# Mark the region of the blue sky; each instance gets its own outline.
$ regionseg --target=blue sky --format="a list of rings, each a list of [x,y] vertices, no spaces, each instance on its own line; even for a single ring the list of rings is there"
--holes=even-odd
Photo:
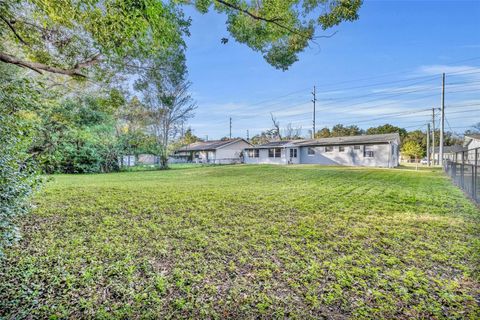
[[[271,127],[270,112],[278,119],[283,128],[290,122],[294,127],[302,127],[305,136],[312,127],[312,113],[311,92],[314,84],[317,88],[317,129],[326,126],[330,127],[337,123],[356,124],[363,128],[388,123],[405,127],[410,130],[423,129],[431,118],[431,111],[421,111],[441,106],[441,72],[447,73],[446,108],[447,128],[460,133],[476,122],[480,122],[480,1],[365,1],[357,21],[343,24],[333,29],[338,33],[330,39],[318,39],[318,45],[313,45],[300,54],[300,59],[287,71],[276,70],[265,62],[260,54],[233,40],[226,30],[224,16],[214,13],[202,15],[190,10],[186,12],[192,17],[191,35],[187,40],[187,60],[192,93],[198,104],[195,117],[188,123],[198,136],[214,139],[229,135],[229,117],[233,118],[232,136],[245,137],[247,128],[251,136]],[[219,42],[224,36],[231,40],[225,46]]]

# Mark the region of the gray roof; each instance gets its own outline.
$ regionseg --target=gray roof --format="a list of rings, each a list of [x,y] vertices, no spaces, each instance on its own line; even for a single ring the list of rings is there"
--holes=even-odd
[[[465,137],[468,138],[473,139],[480,140],[480,134],[466,134]]]
[[[176,152],[202,151],[213,151],[217,149],[221,148],[233,143],[243,141],[247,143],[249,143],[243,139],[239,138],[236,139],[220,140],[213,140],[200,142],[196,142],[183,147],[177,150]]]
[[[400,137],[398,133],[389,133],[387,134],[364,135],[354,136],[332,137],[326,138],[314,139],[297,142],[295,144],[299,146],[308,146],[331,145],[338,145],[361,144],[371,144],[388,143],[394,141],[400,142]]]
[[[388,143],[394,141],[400,142],[400,137],[398,133],[390,133],[388,134],[367,135],[353,136],[335,137],[315,139],[294,140],[290,140],[272,141],[265,144],[260,145],[249,148],[250,149],[259,149],[284,147],[307,146],[341,145],[358,144],[371,144]]]
[[[259,149],[268,148],[283,147],[295,141],[289,140],[280,140],[278,141],[271,141],[267,143],[260,145],[255,146],[249,149]]]
[[[444,146],[443,151],[445,153],[453,153],[465,151],[467,150],[467,148],[461,145],[454,145],[452,146]],[[435,147],[434,150],[435,153],[439,153],[439,147]]]

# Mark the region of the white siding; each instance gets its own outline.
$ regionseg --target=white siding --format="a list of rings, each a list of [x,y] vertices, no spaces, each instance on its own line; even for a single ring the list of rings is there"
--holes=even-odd
[[[252,158],[248,157],[248,151],[247,151],[243,154],[245,154],[244,160],[245,158],[245,163],[252,164],[287,164],[287,162],[285,156],[285,149],[281,147],[281,157],[277,158],[269,157],[268,154],[268,149],[259,149],[259,157],[257,158]]]
[[[233,143],[221,148],[216,149],[215,161],[223,163],[231,163],[238,162],[245,148],[251,147],[251,145],[242,140],[237,142]]]
[[[372,144],[374,145],[367,145],[372,148],[374,155],[373,157],[366,157],[364,154],[364,150],[365,146],[361,144],[360,149],[354,149],[354,145],[348,146],[344,146],[344,152],[339,151],[339,146],[333,146],[333,151],[326,152],[324,146],[314,147],[315,151],[315,155],[308,155],[308,147],[300,147],[300,162],[307,164],[337,165],[358,166],[392,167],[399,165],[398,164],[398,148],[389,144]]]
[[[361,149],[354,149],[354,145],[343,146],[344,151],[340,151],[339,146],[333,146],[333,150],[329,152],[325,152],[325,146],[312,147],[315,149],[315,154],[311,155],[308,154],[308,147],[294,147],[281,148],[281,158],[268,157],[268,149],[259,149],[259,157],[257,158],[248,156],[248,151],[244,152],[245,163],[250,164],[309,164],[332,165],[361,166],[384,167],[396,167],[399,163],[399,145],[395,142],[392,143],[374,144],[367,145],[374,153],[373,157],[366,157],[364,151],[365,145],[359,145]],[[290,158],[290,149],[297,149],[297,158]]]
[[[480,139],[472,139],[470,143],[468,145],[468,149],[471,149],[480,148]]]

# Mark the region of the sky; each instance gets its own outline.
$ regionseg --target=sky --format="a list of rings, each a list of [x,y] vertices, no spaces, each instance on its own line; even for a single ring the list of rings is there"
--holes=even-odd
[[[285,127],[289,124],[300,129],[306,137],[312,128],[312,90],[316,86],[316,128],[331,127],[338,123],[366,128],[389,123],[412,130],[425,129],[432,116],[431,108],[439,108],[441,104],[441,74],[446,72],[446,89],[445,98],[446,130],[462,133],[480,120],[480,1],[366,1],[361,7],[358,21],[344,23],[319,35],[337,32],[333,37],[320,39],[299,55],[299,60],[287,71],[278,70],[269,65],[260,54],[235,41],[226,30],[225,16],[213,12],[203,15],[189,9],[185,12],[192,17],[191,35],[187,40],[187,61],[192,94],[198,105],[194,118],[188,122],[194,133],[201,138],[218,139],[229,135],[229,118],[232,117],[232,136],[245,138],[248,130],[250,137],[272,127],[271,114]],[[229,37],[229,42],[225,45],[219,40]]]

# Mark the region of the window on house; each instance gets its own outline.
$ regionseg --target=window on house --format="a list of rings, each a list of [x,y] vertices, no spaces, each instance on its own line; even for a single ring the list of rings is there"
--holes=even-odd
[[[373,146],[365,146],[364,149],[364,157],[374,157],[374,153]]]
[[[250,149],[252,150],[248,150],[248,157],[251,158],[258,158],[259,156],[259,149]]]
[[[326,146],[325,148],[325,152],[333,152],[334,149],[333,146]]]
[[[272,149],[268,149],[269,155],[269,157],[274,158],[280,158],[281,156],[281,148],[270,148]]]
[[[310,155],[315,155],[315,148],[311,147],[308,147],[307,154]]]
[[[290,158],[297,158],[297,149],[290,149]]]
[[[361,148],[361,146],[359,145],[355,145],[354,148],[354,150],[360,150]]]
[[[339,152],[344,152],[345,151],[345,147],[343,146],[339,146]]]
[[[275,150],[275,158],[280,158],[281,156],[281,150],[282,149],[278,148],[273,149]]]

